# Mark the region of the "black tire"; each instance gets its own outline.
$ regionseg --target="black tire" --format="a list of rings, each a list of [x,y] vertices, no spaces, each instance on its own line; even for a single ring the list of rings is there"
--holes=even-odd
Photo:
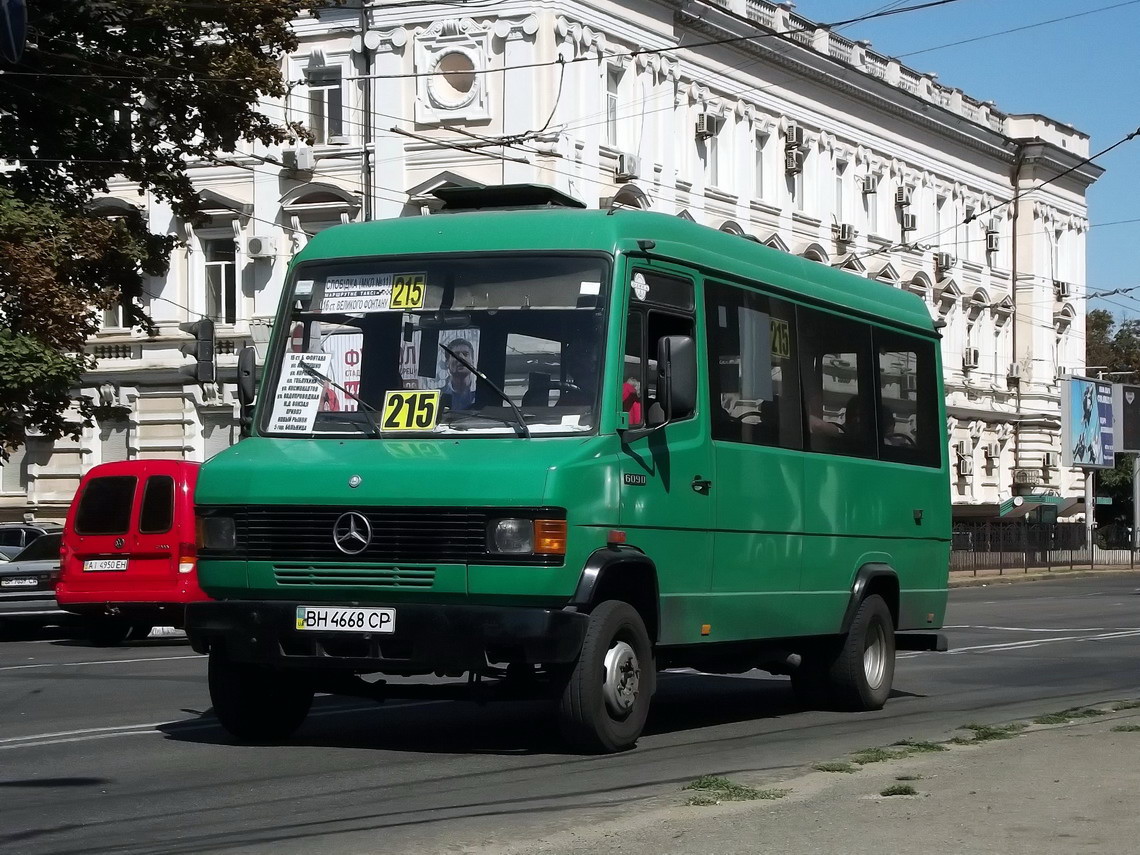
[[[852,711],[868,711],[882,709],[891,694],[895,664],[895,644],[893,619],[889,607],[880,595],[870,595],[860,603],[847,634],[831,643],[824,643],[805,652],[800,666],[792,676],[793,689],[800,703],[809,708],[825,708]]]
[[[304,675],[275,670],[262,666],[232,662],[223,650],[215,649],[209,655],[208,682],[213,711],[225,729],[240,740],[253,743],[270,743],[284,741],[304,722],[312,703],[314,691],[311,683]]]
[[[96,646],[105,647],[116,646],[124,642],[131,634],[132,626],[128,621],[115,618],[96,618],[89,623],[86,630],[86,634],[91,643]]]
[[[146,639],[150,634],[154,627],[152,624],[144,623],[132,623],[130,628],[128,640],[137,641]]]
[[[574,749],[589,753],[608,753],[632,748],[641,734],[655,687],[656,674],[653,648],[643,621],[636,609],[622,601],[609,600],[602,603],[592,611],[578,660],[566,676],[558,708],[558,718],[563,737]],[[607,685],[607,658],[612,651],[615,658]]]

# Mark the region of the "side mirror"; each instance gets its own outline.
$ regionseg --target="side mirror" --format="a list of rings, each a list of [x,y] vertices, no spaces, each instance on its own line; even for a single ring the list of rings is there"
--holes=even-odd
[[[242,437],[249,435],[252,418],[252,409],[256,392],[256,349],[250,345],[242,349],[238,357],[237,387],[241,416],[240,423]]]
[[[658,341],[657,362],[657,403],[661,408],[665,424],[692,414],[696,407],[697,389],[697,372],[695,343],[691,336],[665,336]]]

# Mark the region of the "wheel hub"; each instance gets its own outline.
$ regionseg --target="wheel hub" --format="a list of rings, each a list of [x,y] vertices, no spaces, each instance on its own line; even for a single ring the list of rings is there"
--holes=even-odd
[[[874,689],[880,686],[885,676],[886,666],[886,639],[881,625],[875,624],[868,633],[867,642],[863,655],[863,664],[866,683],[870,688]]]
[[[640,668],[636,654],[630,645],[623,641],[616,641],[607,652],[604,662],[604,677],[603,694],[606,706],[611,715],[618,717],[628,714],[635,704],[639,692]]]

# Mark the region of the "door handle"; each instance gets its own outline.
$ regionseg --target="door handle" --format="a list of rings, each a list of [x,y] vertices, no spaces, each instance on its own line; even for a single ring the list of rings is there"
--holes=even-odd
[[[699,474],[692,479],[691,486],[694,491],[701,494],[706,494],[710,489],[712,484],[711,480],[702,478]]]

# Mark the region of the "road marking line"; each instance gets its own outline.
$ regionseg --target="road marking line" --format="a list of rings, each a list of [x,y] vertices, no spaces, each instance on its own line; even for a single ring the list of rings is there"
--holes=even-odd
[[[1136,627],[1089,627],[1067,628],[1049,627],[1041,628],[983,625],[946,625],[942,629],[973,629],[1021,632],[1107,632],[1140,630]]]
[[[1050,638],[1040,638],[996,644],[980,645],[956,648],[947,651],[942,655],[951,655],[971,652],[1008,650],[1032,648],[1046,644],[1071,641],[1076,642],[1083,642],[1140,636],[1140,629],[1107,632],[1089,636],[1065,636]]]
[[[180,733],[185,732],[221,728],[220,724],[214,719],[202,721],[191,721],[177,720],[39,734],[0,739],[0,747],[0,751],[19,748],[36,747],[125,736],[164,734],[159,728],[168,726]],[[307,718],[319,718],[377,709],[381,704],[369,703],[330,707],[310,712]],[[389,702],[392,706],[402,709],[442,703],[447,701],[411,701],[407,703]]]
[[[162,657],[148,657],[128,659],[108,660],[98,660],[79,662],[43,663],[7,666],[0,666],[0,671],[56,667],[77,667],[81,666],[149,662],[168,661],[188,659],[200,659],[204,661],[206,657],[198,654],[191,655]]]

